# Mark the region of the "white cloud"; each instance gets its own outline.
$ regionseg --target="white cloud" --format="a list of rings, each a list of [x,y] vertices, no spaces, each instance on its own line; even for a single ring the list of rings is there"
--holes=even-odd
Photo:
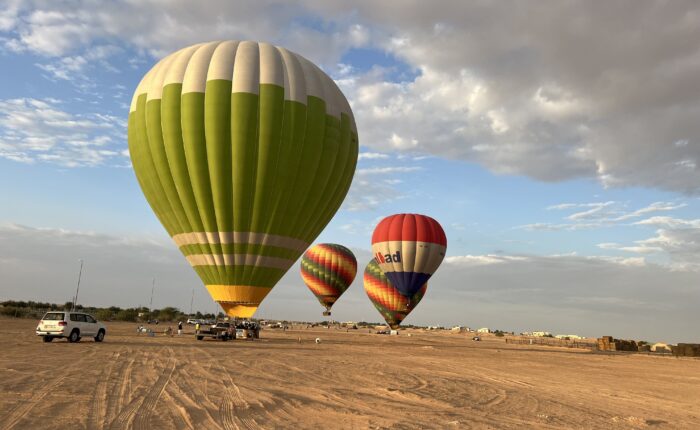
[[[519,331],[541,326],[550,331],[596,336],[606,333],[619,337],[630,337],[648,340],[683,341],[695,336],[694,328],[700,323],[700,314],[694,311],[698,297],[697,272],[675,270],[652,264],[639,264],[639,260],[601,257],[475,255],[448,257],[429,282],[428,294],[406,322],[422,324],[459,324],[487,326]],[[195,309],[211,310],[212,304],[198,278],[167,237],[124,237],[48,228],[34,228],[16,225],[0,225],[0,277],[3,281],[5,298],[64,302],[73,296],[80,258],[85,260],[81,285],[80,303],[94,305],[136,306],[149,300],[152,277],[156,277],[155,307],[173,305],[188,310],[192,289],[195,289]],[[294,265],[263,303],[258,316],[263,317],[305,320],[317,320],[320,316],[318,303],[299,281],[298,266]],[[370,250],[352,249],[358,260],[360,271],[353,284],[334,308],[337,319],[380,321],[380,317],[367,299],[363,289],[361,271],[372,256]]]
[[[636,225],[648,225],[673,228],[687,227],[700,228],[700,219],[689,220],[681,219],[674,218],[666,216],[656,216],[643,220],[633,223]]]
[[[609,207],[616,202],[611,201],[600,203],[590,205],[591,209],[585,210],[587,211],[577,212],[568,216],[567,219],[574,221],[581,220],[601,218],[607,215],[603,210]]]
[[[605,186],[648,186],[689,193],[698,192],[700,147],[694,137],[700,135],[700,101],[692,94],[700,71],[700,60],[692,41],[700,39],[700,30],[692,1],[678,1],[661,9],[651,6],[615,7],[608,4],[562,3],[555,6],[443,3],[438,7],[429,3],[377,2],[333,3],[306,1],[295,4],[259,1],[239,5],[222,0],[210,2],[205,9],[192,2],[169,4],[142,2],[97,3],[76,1],[69,9],[61,2],[11,2],[0,17],[6,47],[59,58],[39,63],[55,80],[73,76],[71,72],[95,45],[121,46],[134,54],[129,62],[147,61],[194,42],[227,38],[263,40],[287,46],[338,74],[355,110],[364,146],[374,151],[405,151],[476,162],[499,174],[518,174],[545,181],[559,181],[579,177],[595,177]],[[395,83],[388,67],[362,72],[339,64],[348,50],[359,47],[377,49],[405,64],[401,81]],[[649,31],[648,22],[665,32]]]
[[[700,219],[680,219],[664,216],[657,216],[636,222],[634,225],[659,227],[655,232],[655,236],[646,239],[634,241],[634,245],[624,245],[616,243],[602,243],[597,246],[602,249],[617,250],[626,252],[646,254],[651,253],[656,253],[667,256],[670,262],[669,267],[674,269],[685,270],[700,270]]]
[[[381,159],[385,159],[390,158],[388,154],[381,153],[367,152],[362,152],[358,155],[358,159],[360,160]]]
[[[688,205],[684,203],[677,204],[665,202],[655,202],[644,208],[639,209],[627,214],[618,217],[615,221],[621,221],[639,217],[650,213],[664,211],[670,211],[682,208]]]
[[[656,236],[636,242],[641,246],[645,247],[658,248],[668,254],[673,268],[685,270],[700,270],[700,227],[692,227],[688,228],[680,228],[660,229],[656,231]]]
[[[676,210],[687,206],[687,203],[657,202],[651,203],[645,207],[631,211],[627,209],[625,204],[613,201],[605,202],[579,203],[565,203],[547,206],[546,210],[586,209],[570,214],[564,218],[569,222],[561,223],[534,223],[521,226],[519,227],[531,231],[581,230],[615,226],[622,224],[626,221],[656,212],[666,212]],[[650,219],[667,219],[663,217],[654,217]],[[642,224],[645,222],[638,222],[632,224]]]
[[[13,29],[17,23],[18,15],[20,11],[20,7],[22,3],[22,0],[5,0],[0,8],[0,30],[5,32],[9,31]]]
[[[663,251],[663,249],[659,247],[650,246],[642,245],[645,241],[635,241],[641,245],[636,246],[625,246],[615,243],[601,243],[597,245],[599,248],[607,250],[615,250],[628,252],[645,254],[659,252]]]
[[[309,11],[304,5],[286,5],[263,1],[237,5],[224,0],[212,0],[205,8],[193,3],[169,4],[142,2],[110,2],[97,4],[87,1],[76,1],[69,10],[64,4],[36,1],[29,2],[24,12],[14,13],[10,19],[14,31],[6,46],[16,51],[28,51],[51,57],[73,55],[103,41],[134,47],[139,54],[161,57],[179,48],[203,41],[229,39],[266,41],[283,44],[290,49],[304,53],[309,58],[324,65],[335,65],[347,48],[364,46],[371,40],[371,30],[364,24],[345,21],[319,29],[312,25],[304,25],[300,18],[308,17]],[[134,61],[142,61],[137,56]]]
[[[356,174],[361,175],[382,175],[398,173],[408,173],[423,170],[423,168],[418,166],[391,166],[387,167],[381,167],[363,168],[357,169]]]
[[[692,333],[682,327],[686,324],[700,324],[700,316],[689,313],[692,305],[683,301],[697,299],[699,291],[694,280],[698,273],[648,263],[641,257],[626,258],[622,257],[561,255],[556,256],[469,255],[447,257],[429,283],[428,293],[434,302],[427,311],[437,312],[446,317],[457,314],[454,303],[458,303],[462,313],[468,315],[463,323],[523,330],[534,327],[544,327],[550,331],[571,332],[598,337],[604,332],[646,339],[680,339],[692,337]],[[658,317],[648,321],[648,313],[652,313]],[[659,324],[665,325],[664,330],[654,326]]]
[[[43,63],[38,63],[35,65],[48,74],[47,78],[54,81],[68,81],[74,85],[79,89],[84,91],[96,88],[95,79],[90,76],[90,72],[93,72],[98,66],[100,72],[109,71],[113,73],[119,73],[119,70],[108,61],[111,56],[121,51],[119,47],[108,45],[89,46],[81,55],[70,56],[66,56]],[[123,85],[118,92],[113,95],[123,97]]]
[[[552,205],[547,207],[546,209],[549,210],[560,210],[573,208],[582,206],[580,204],[566,203],[561,203],[563,204]]]
[[[532,231],[571,231],[592,229],[601,227],[601,223],[531,223],[533,224],[528,224],[517,227],[525,230]]]
[[[475,266],[500,264],[517,261],[527,261],[529,257],[521,256],[493,255],[473,255],[455,256],[445,257],[445,263],[460,266]]]
[[[402,175],[425,170],[422,166],[381,166],[361,167],[356,169],[352,185],[342,207],[343,210],[354,211],[366,211],[375,209],[381,205],[397,200],[405,198],[407,194],[407,190],[402,190],[398,186],[404,182]],[[360,163],[373,163],[377,160],[385,161],[391,158],[387,154],[372,154],[368,157],[360,157]]]
[[[0,100],[0,157],[25,163],[44,162],[69,167],[94,166],[114,163],[123,164],[123,156],[121,152],[126,144],[124,140],[126,125],[122,118],[101,114],[73,114],[61,109],[61,101],[50,99],[42,100],[26,98]]]

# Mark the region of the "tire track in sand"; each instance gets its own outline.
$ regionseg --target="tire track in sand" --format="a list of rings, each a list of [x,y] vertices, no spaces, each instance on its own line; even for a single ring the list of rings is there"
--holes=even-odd
[[[79,361],[75,362],[70,366],[62,370],[61,375],[53,379],[47,383],[39,390],[34,392],[30,398],[16,406],[7,417],[3,417],[4,421],[0,430],[8,430],[12,429],[36,407],[52,390],[58,386],[67,378],[72,375],[72,371],[78,371],[86,360],[91,360],[97,350],[93,350],[91,354],[85,356]]]
[[[222,424],[225,430],[238,430],[242,429],[249,430],[257,430],[262,428],[250,415],[251,408],[242,395],[240,389],[233,379],[228,371],[207,351],[201,348],[196,348],[203,354],[209,356],[222,376],[222,378],[214,378],[222,381],[223,389],[222,397],[219,406],[219,416]]]
[[[176,424],[174,428],[179,428],[177,429],[186,428],[191,430],[195,430],[187,410],[187,407],[183,405],[181,401],[175,396],[171,395],[167,389],[161,393],[166,404],[172,405],[168,412],[174,417],[173,420]]]
[[[151,428],[147,422],[152,414],[168,383],[172,380],[172,376],[176,369],[176,361],[171,358],[170,364],[161,375],[145,397],[140,408],[138,408],[133,420],[134,424],[133,428],[139,430],[147,430]],[[172,350],[170,355],[172,358]]]
[[[243,397],[238,386],[233,380],[229,373],[221,364],[217,362],[217,366],[219,370],[225,377],[226,381],[222,381],[224,386],[224,391],[219,408],[220,417],[226,430],[239,429],[253,430],[262,428],[253,418],[249,417],[250,411],[250,406]]]
[[[91,403],[91,407],[88,416],[87,427],[91,429],[103,429],[107,411],[107,386],[114,370],[115,364],[119,359],[121,352],[114,352],[109,360],[109,364],[102,371],[97,382]]]
[[[6,417],[4,422],[0,429],[5,430],[13,429],[22,419],[28,415],[30,411],[42,401],[46,395],[50,393],[53,389],[63,382],[69,375],[64,370],[64,374],[54,379],[48,383],[46,385],[24,402],[20,404]]]
[[[123,408],[131,402],[131,376],[136,358],[131,358],[123,371],[119,383],[118,396],[117,394],[114,414],[119,415]],[[127,353],[133,356],[133,350],[130,349]]]
[[[102,427],[108,427],[110,423],[114,420],[121,410],[122,406],[121,390],[121,386],[124,382],[124,375],[129,365],[126,359],[123,359],[116,361],[112,370],[112,377],[108,381],[106,393],[107,392],[105,417],[103,418],[104,426]]]
[[[110,430],[131,428],[138,429],[149,429],[148,421],[158,400],[171,378],[176,366],[175,361],[171,359],[170,365],[159,377],[145,396],[134,398],[119,414],[110,426]]]
[[[190,380],[196,377],[191,374],[184,367],[179,369],[171,382],[166,389],[166,393],[168,394],[186,410],[193,427],[214,428],[222,429],[222,427],[212,415],[209,410],[217,410],[218,406],[210,401],[202,390],[200,390],[190,383]]]

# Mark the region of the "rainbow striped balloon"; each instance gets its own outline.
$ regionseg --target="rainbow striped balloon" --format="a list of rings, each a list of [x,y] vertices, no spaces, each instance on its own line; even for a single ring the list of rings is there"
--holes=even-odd
[[[364,273],[364,288],[370,300],[383,317],[389,326],[393,329],[397,329],[401,323],[419,303],[423,297],[427,289],[427,283],[423,284],[415,294],[411,297],[407,307],[406,299],[390,281],[384,273],[375,259],[372,259],[367,266]]]
[[[306,251],[301,260],[301,276],[308,287],[326,309],[325,315],[330,315],[330,310],[333,305],[352,283],[356,275],[357,269],[357,262],[353,253],[346,247],[336,244],[317,244]]]

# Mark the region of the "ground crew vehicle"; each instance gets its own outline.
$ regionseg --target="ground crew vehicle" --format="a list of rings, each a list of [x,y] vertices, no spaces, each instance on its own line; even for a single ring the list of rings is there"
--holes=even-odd
[[[235,339],[236,335],[236,331],[234,326],[227,322],[220,322],[210,325],[200,326],[200,329],[195,331],[195,338],[198,340],[202,340],[206,337],[210,337],[219,340],[226,341],[230,339]]]
[[[106,333],[106,326],[87,313],[68,311],[50,311],[43,316],[36,329],[36,334],[42,337],[44,342],[50,342],[55,338],[67,338],[70,343],[79,342],[81,338],[86,336],[93,337],[96,342],[102,342]]]

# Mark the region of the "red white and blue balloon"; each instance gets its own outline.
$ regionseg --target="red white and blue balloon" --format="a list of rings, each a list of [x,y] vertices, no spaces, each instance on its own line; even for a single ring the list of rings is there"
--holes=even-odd
[[[447,242],[445,232],[436,220],[428,216],[416,214],[396,214],[385,218],[377,225],[372,237],[372,249],[377,262],[386,276],[397,289],[401,295],[409,299],[423,286],[437,269],[445,256]]]

